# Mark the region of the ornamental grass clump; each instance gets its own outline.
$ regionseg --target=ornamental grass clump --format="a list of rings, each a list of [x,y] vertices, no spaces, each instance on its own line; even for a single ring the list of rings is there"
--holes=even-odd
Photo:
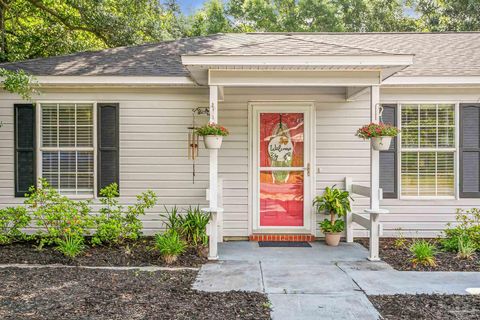
[[[357,136],[364,139],[370,139],[376,137],[394,137],[398,135],[400,131],[396,127],[389,124],[381,123],[372,123],[365,125],[357,130],[356,135]]]
[[[185,242],[183,241],[178,233],[172,230],[171,230],[161,234],[157,234],[155,238],[155,245],[156,249],[160,252],[165,263],[171,264],[178,260],[178,256],[185,252],[186,246]]]
[[[215,123],[209,123],[205,125],[196,129],[196,133],[200,136],[227,136],[229,135],[229,131],[224,127]]]
[[[436,267],[436,261],[435,257],[437,250],[436,245],[425,240],[416,240],[410,245],[409,250],[412,255],[411,262],[415,268],[418,264],[429,267]]]

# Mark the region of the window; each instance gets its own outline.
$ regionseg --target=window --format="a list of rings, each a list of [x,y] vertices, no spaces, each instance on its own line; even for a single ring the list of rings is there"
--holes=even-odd
[[[455,104],[403,104],[401,108],[401,196],[426,197],[436,196],[441,197],[455,197],[455,155],[456,151],[455,134]]]
[[[81,104],[67,103],[53,104],[41,104],[40,127],[40,147],[39,160],[41,164],[41,176],[46,179],[51,186],[59,190],[62,195],[93,195],[94,189],[94,104]]]

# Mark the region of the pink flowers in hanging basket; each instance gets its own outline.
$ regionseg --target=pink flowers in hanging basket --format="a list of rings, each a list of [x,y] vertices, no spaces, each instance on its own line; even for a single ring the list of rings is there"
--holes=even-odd
[[[364,139],[369,139],[377,137],[393,137],[397,136],[401,131],[397,128],[389,124],[381,123],[372,123],[365,125],[357,130],[356,135],[357,136]]]

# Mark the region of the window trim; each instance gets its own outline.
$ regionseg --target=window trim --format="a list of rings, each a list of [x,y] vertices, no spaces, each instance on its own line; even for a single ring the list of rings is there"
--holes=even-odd
[[[43,104],[92,104],[93,112],[93,162],[93,194],[89,195],[64,195],[71,199],[97,199],[97,101],[73,100],[40,100],[35,102],[36,122],[35,127],[36,125],[35,132],[36,138],[35,142],[36,146],[36,161],[37,183],[37,187],[40,187],[38,179],[43,177],[42,166],[42,151],[48,150],[49,147],[42,148],[41,143],[42,125],[41,112]],[[81,151],[82,147],[73,147],[72,150]],[[65,150],[70,149],[67,146]],[[92,148],[88,148],[89,152]],[[52,148],[56,150],[58,148]]]
[[[426,104],[450,104],[454,106],[454,113],[455,125],[454,129],[455,137],[455,148],[445,148],[440,150],[436,148],[410,148],[408,151],[416,152],[421,151],[432,151],[439,152],[437,151],[453,152],[454,156],[454,196],[406,196],[402,195],[402,171],[401,164],[403,148],[402,147],[402,135],[398,135],[397,158],[398,167],[397,176],[398,200],[418,200],[422,201],[435,200],[459,200],[459,131],[460,127],[459,118],[459,108],[460,102],[456,101],[442,100],[444,101],[433,100],[435,101],[403,101],[397,102],[397,114],[396,114],[398,121],[397,125],[400,130],[402,130],[402,123],[401,114],[403,105],[415,104],[419,105]],[[386,104],[388,102],[381,102]]]

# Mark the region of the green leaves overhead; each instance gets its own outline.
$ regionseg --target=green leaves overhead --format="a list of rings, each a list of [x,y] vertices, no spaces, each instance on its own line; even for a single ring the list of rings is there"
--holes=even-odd
[[[0,0],[0,61],[13,61],[67,54],[75,52],[138,44],[217,33],[266,31],[271,32],[352,32],[385,31],[466,31],[480,30],[480,2],[476,0],[260,0],[207,0],[201,8],[189,15],[182,13],[176,0]]]

